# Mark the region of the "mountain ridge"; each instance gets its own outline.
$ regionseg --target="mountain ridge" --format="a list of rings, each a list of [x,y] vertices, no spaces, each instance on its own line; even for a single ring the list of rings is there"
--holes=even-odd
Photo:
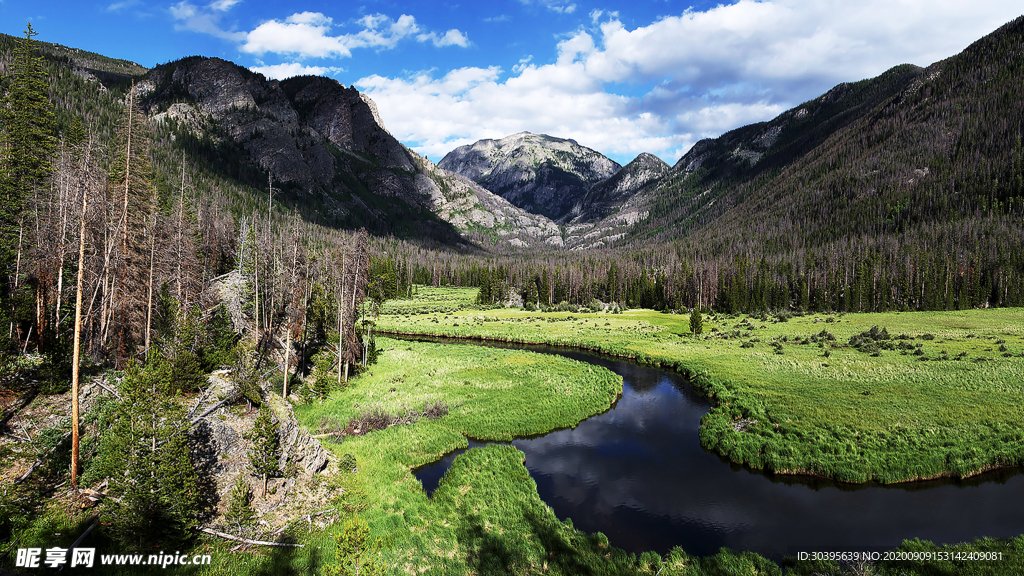
[[[261,190],[270,178],[285,200],[308,207],[306,216],[347,228],[367,227],[375,234],[409,239],[431,238],[442,244],[526,248],[563,247],[575,249],[677,240],[697,232],[717,239],[741,226],[762,226],[766,213],[807,233],[812,242],[824,242],[866,229],[887,233],[923,222],[950,219],[977,203],[1003,210],[1022,202],[1019,100],[1009,88],[1020,67],[1021,18],[1016,19],[952,57],[925,67],[899,65],[872,79],[844,83],[765,122],[738,127],[718,137],[699,141],[670,167],[645,153],[624,167],[573,140],[525,132],[456,148],[435,166],[403,145],[386,130],[372,100],[353,88],[323,77],[297,77],[278,82],[219,58],[189,57],[148,70],[133,64],[46,43],[44,52],[90,82],[113,86],[137,78],[136,92],[154,121],[169,124],[179,143],[225,175]]]
[[[556,221],[563,220],[592,185],[611,176],[620,169],[620,165],[594,150],[580,145],[574,140],[527,132],[522,132],[499,139],[486,139],[451,150],[437,165],[469,178],[527,211],[545,216]]]
[[[217,166],[233,166],[229,173],[257,188],[270,177],[293,203],[319,205],[316,217],[346,227],[367,226],[373,233],[412,238],[423,236],[451,243],[506,244],[517,247],[561,245],[562,240],[559,228],[545,218],[524,212],[478,186],[440,169],[402,145],[384,128],[372,99],[353,88],[324,77],[302,76],[278,82],[219,58],[190,57],[153,68],[134,88],[147,112],[158,122],[170,122],[173,130],[194,141],[191,148]]]

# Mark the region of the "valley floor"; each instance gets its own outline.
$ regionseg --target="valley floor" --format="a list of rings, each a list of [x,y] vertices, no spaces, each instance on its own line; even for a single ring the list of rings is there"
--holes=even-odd
[[[818,475],[849,482],[899,482],[947,476],[964,477],[995,468],[1024,465],[1024,406],[1018,401],[1024,389],[1024,308],[911,313],[705,316],[702,335],[689,334],[689,315],[633,309],[620,314],[587,311],[545,313],[511,309],[484,310],[443,306],[437,293],[428,290],[421,306],[399,300],[377,323],[379,331],[542,344],[583,348],[673,368],[687,376],[715,405],[701,426],[702,443],[737,462],[776,473]],[[452,300],[466,302],[466,295],[453,288],[449,293]]]
[[[287,574],[485,574],[659,574],[665,576],[727,574],[1024,574],[1024,537],[940,546],[914,540],[899,547],[908,559],[874,564],[788,559],[780,565],[750,552],[723,550],[711,557],[691,557],[679,546],[663,556],[651,551],[634,556],[612,546],[604,535],[580,532],[569,519],[560,520],[539,496],[518,448],[495,443],[458,456],[432,496],[428,497],[413,471],[468,443],[466,438],[504,440],[571,426],[610,407],[622,392],[622,379],[605,369],[564,358],[524,351],[402,340],[377,336],[378,362],[323,399],[294,407],[296,418],[332,452],[338,469],[313,479],[335,521],[322,528],[315,523],[294,522],[284,534],[304,548],[231,550],[235,545],[203,536],[189,553],[211,553],[215,564],[192,573]],[[418,299],[392,301],[377,322],[378,331],[575,346],[669,366],[683,373],[716,404],[700,428],[703,443],[739,462],[780,472],[800,470],[852,481],[899,481],[944,474],[968,475],[990,466],[1020,465],[1024,411],[1018,400],[1024,381],[1024,310],[1010,309],[939,313],[778,316],[706,316],[702,336],[689,335],[689,316],[649,311],[548,313],[474,307],[475,290],[420,288]],[[53,532],[80,534],[87,512],[65,516],[68,503],[55,502],[39,515],[28,544],[53,542]],[[978,553],[1001,554],[999,561],[978,560]]]

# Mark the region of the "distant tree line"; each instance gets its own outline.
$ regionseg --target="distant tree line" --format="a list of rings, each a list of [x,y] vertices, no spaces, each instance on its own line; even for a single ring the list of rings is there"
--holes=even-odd
[[[1012,249],[1021,228],[1003,216],[994,216],[922,227],[921,233],[874,237],[855,237],[813,248],[752,246],[739,239],[735,243],[707,248],[686,240],[641,250],[621,249],[569,254],[483,256],[430,251],[394,240],[381,248],[403,256],[409,283],[480,287],[479,304],[505,303],[512,291],[518,292],[524,302],[546,307],[564,302],[588,306],[592,301],[663,310],[709,308],[725,312],[796,310],[830,312],[869,312],[899,310],[945,310],[1024,305],[1024,251]]]

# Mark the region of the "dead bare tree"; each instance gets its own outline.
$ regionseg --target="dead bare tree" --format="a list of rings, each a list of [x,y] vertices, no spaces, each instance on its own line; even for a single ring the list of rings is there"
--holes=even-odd
[[[111,326],[114,330],[114,355],[118,366],[123,367],[131,347],[147,338],[145,325],[148,314],[148,302],[142,299],[150,283],[147,274],[153,247],[150,236],[156,233],[154,225],[155,196],[148,156],[149,138],[144,116],[134,102],[134,87],[129,90],[124,122],[120,135],[119,157],[113,166],[117,171],[113,180],[121,201],[120,251],[116,253],[114,263],[117,274],[106,282],[109,291],[107,313],[111,316],[106,320],[105,340]]]
[[[350,295],[350,302],[343,301],[340,312],[341,321],[338,329],[344,333],[343,341],[339,343],[339,354],[344,358],[343,381],[347,383],[350,362],[358,359],[362,350],[362,345],[356,333],[355,326],[358,319],[358,312],[366,296],[366,291],[369,262],[369,255],[368,236],[364,228],[354,236],[352,249],[349,254],[347,267],[343,266],[344,271],[340,280],[343,287],[348,286]]]
[[[78,267],[76,277],[75,312],[72,363],[72,446],[71,479],[72,486],[77,490],[77,473],[79,465],[79,392],[82,320],[83,286],[86,273],[86,230],[89,217],[89,199],[91,189],[102,189],[102,180],[98,169],[93,162],[93,144],[91,139],[85,146],[81,154],[74,192],[81,195],[81,210],[78,215],[79,227]],[[67,190],[72,191],[70,185]]]
[[[284,305],[286,337],[283,371],[284,376],[283,397],[287,398],[290,363],[290,356],[293,333],[298,329],[298,324],[305,319],[306,287],[306,280],[303,273],[304,267],[301,260],[305,260],[305,250],[300,250],[301,241],[298,235],[298,227],[293,225],[292,230],[292,260],[289,281],[284,290],[285,296]]]

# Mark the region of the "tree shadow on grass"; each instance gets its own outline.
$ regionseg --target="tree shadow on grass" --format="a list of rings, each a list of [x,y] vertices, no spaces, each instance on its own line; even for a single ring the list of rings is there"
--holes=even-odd
[[[247,572],[250,576],[312,575],[319,574],[322,568],[321,563],[320,552],[317,548],[307,544],[308,550],[292,547],[275,547],[265,551],[263,555],[263,561]]]
[[[524,549],[514,543],[510,537],[486,530],[482,519],[477,515],[469,515],[464,520],[463,526],[457,533],[457,540],[467,548],[467,564],[474,567],[479,574],[497,575],[502,574],[515,574],[530,566],[529,556]]]
[[[588,576],[630,574],[636,574],[625,552],[601,542],[598,536],[570,530],[574,534],[567,534],[561,523],[533,509],[526,509],[524,516],[538,542],[546,552],[548,569],[551,573],[578,576]]]

